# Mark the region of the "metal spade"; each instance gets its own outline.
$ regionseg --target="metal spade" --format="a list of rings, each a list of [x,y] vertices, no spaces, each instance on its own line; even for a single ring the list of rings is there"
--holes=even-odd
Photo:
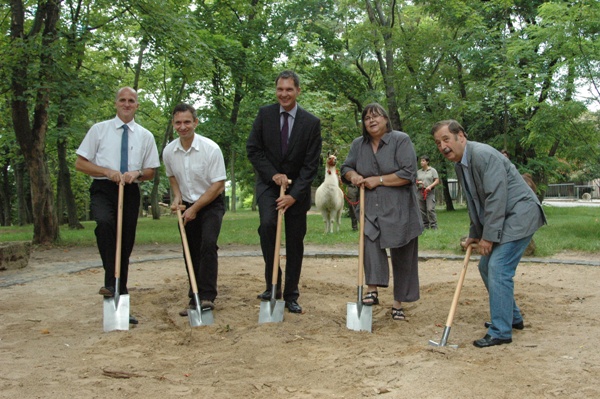
[[[366,306],[362,304],[363,290],[364,268],[364,223],[365,219],[364,194],[364,185],[360,187],[360,198],[359,202],[360,210],[359,245],[358,268],[357,297],[357,303],[347,302],[347,328],[356,331],[372,331],[372,306]]]

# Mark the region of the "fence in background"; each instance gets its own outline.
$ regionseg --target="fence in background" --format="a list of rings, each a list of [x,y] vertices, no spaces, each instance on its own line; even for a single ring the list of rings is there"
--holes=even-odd
[[[577,185],[573,183],[564,183],[562,184],[549,184],[544,198],[580,199],[583,198],[584,194],[589,194],[592,199],[596,199],[600,198],[599,185]]]
[[[544,198],[566,199],[570,199],[572,200],[584,198],[584,194],[589,194],[591,199],[600,199],[600,184],[581,185],[577,185],[574,183],[565,183],[561,184],[549,184]],[[462,204],[464,201],[462,190],[456,179],[448,179],[448,186],[452,200]],[[444,204],[443,191],[440,189],[436,191],[436,199],[438,204]],[[597,179],[594,183],[598,181]]]

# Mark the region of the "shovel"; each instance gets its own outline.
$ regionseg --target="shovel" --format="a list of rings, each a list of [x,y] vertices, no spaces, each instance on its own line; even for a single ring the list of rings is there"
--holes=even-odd
[[[117,219],[116,246],[115,265],[115,285],[114,298],[104,298],[104,317],[103,324],[105,332],[116,330],[129,330],[129,321],[130,299],[128,294],[120,295],[120,275],[121,263],[122,241],[122,230],[123,208],[124,188],[124,184],[119,184]]]
[[[177,211],[178,219],[186,263],[195,303],[197,308],[193,309],[188,309],[188,317],[191,327],[196,327],[204,325],[210,325],[214,323],[213,314],[211,309],[209,309],[202,311],[199,298],[195,275],[191,258],[187,236],[184,225],[181,209],[178,206]]]
[[[359,244],[358,267],[357,298],[357,303],[347,302],[347,328],[356,331],[372,331],[372,306],[366,306],[362,304],[363,290],[364,264],[364,224],[365,220],[364,201],[364,186],[360,186],[360,217],[359,221],[360,225],[359,232]]]
[[[458,303],[459,298],[466,274],[470,256],[473,248],[475,244],[470,244],[467,248],[464,260],[463,266],[456,289],[454,295],[449,313],[444,330],[443,331],[442,337],[439,343],[429,339],[429,345],[441,347],[446,346],[453,348],[458,348],[458,345],[447,345],[447,341],[450,333],[451,327]]]
[[[260,305],[259,318],[259,324],[273,322],[282,322],[284,313],[285,302],[281,300],[276,301],[276,297],[278,273],[280,258],[281,232],[282,228],[282,221],[284,212],[281,208],[278,212],[276,232],[276,238],[273,264],[271,296],[270,301],[262,301]],[[282,184],[280,187],[280,197],[285,196],[285,188]],[[288,185],[292,182],[288,180]]]

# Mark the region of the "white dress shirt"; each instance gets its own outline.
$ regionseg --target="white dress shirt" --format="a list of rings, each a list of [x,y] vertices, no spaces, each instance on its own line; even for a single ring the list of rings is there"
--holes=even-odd
[[[113,119],[101,122],[95,124],[90,128],[78,149],[76,153],[96,165],[114,170],[120,170],[121,146],[121,139],[123,132],[123,123],[117,116]],[[154,137],[151,132],[132,121],[127,124],[129,130],[128,135],[128,171],[134,171],[149,168],[156,168],[160,166],[160,162]],[[108,179],[105,177],[92,177],[95,179]]]
[[[186,151],[181,145],[180,139],[174,140],[166,146],[163,152],[163,159],[166,169],[166,175],[169,177],[175,177],[182,195],[182,200],[191,203],[197,201],[208,189],[212,184],[221,181],[226,180],[226,172],[224,160],[222,153],[218,145],[213,141],[196,133],[194,139],[190,148]]]

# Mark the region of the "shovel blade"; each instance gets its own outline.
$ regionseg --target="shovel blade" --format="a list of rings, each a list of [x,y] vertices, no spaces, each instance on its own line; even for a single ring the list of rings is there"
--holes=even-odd
[[[451,327],[447,326],[444,329],[440,342],[432,341],[434,340],[429,340],[429,344],[430,346],[443,347],[447,347],[454,348],[454,349],[458,348],[458,345],[451,345],[447,344],[447,341],[450,333]]]
[[[128,295],[119,295],[116,301],[115,298],[104,298],[104,317],[103,321],[104,331],[107,332],[116,330],[120,330],[124,331],[129,330],[130,299]]]
[[[199,309],[188,309],[188,316],[191,327],[195,327],[211,325],[214,323],[213,313],[211,309],[203,311]]]
[[[285,302],[283,301],[276,301],[273,306],[272,301],[264,301],[260,303],[259,320],[259,324],[263,323],[278,322],[282,322],[284,314]]]
[[[347,305],[347,328],[351,330],[358,331],[365,331],[372,332],[372,306],[361,306],[359,307],[357,303],[348,302]]]
[[[441,347],[447,347],[455,349],[459,348],[458,347],[458,345],[449,345],[445,343],[440,342],[439,344],[438,342],[431,340],[429,340],[429,344],[430,346]]]

